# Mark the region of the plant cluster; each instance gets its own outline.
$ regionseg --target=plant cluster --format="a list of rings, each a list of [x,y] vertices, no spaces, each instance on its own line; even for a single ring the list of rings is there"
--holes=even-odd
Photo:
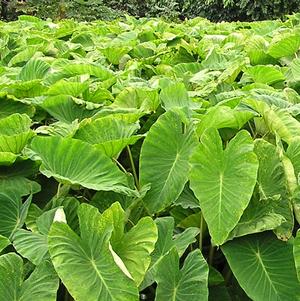
[[[107,301],[168,300],[185,301],[214,300],[296,301],[300,295],[300,208],[300,94],[300,15],[293,15],[287,22],[275,21],[215,24],[205,19],[195,19],[178,24],[155,19],[136,19],[128,16],[127,20],[84,22],[66,20],[55,23],[30,16],[20,16],[18,21],[0,24],[0,301],[69,301]]]

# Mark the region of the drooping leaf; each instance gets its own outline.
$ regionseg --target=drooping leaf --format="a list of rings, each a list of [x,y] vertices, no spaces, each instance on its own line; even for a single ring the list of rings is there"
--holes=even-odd
[[[243,237],[229,242],[222,246],[222,250],[232,270],[240,285],[251,299],[255,301],[276,300],[297,300],[300,292],[300,286],[297,278],[293,254],[293,247],[291,243],[278,240],[272,233],[263,233]]]
[[[168,206],[178,198],[184,187],[188,179],[189,165],[189,158],[191,153],[197,142],[192,126],[183,123],[180,116],[174,112],[170,111],[163,114],[151,128],[142,146],[140,158],[140,181],[142,185],[149,183],[151,184],[151,188],[143,199],[144,204],[151,213],[159,212]]]
[[[114,118],[110,116],[106,116],[84,124],[77,132],[74,137],[74,138],[82,140],[95,145],[102,150],[103,150],[106,155],[110,157],[116,157],[123,149],[125,147],[130,144],[134,144],[134,143],[143,136],[137,135],[131,136],[136,132],[140,125],[133,123],[129,123],[125,121]]]
[[[0,94],[0,119],[3,118],[10,116],[12,114],[17,113],[22,114],[26,114],[30,117],[34,116],[35,109],[33,106],[23,103],[19,101],[13,100],[5,97]]]
[[[93,109],[89,110],[84,105],[82,106],[76,103],[72,97],[67,95],[60,95],[54,96],[47,97],[41,105],[42,108],[46,111],[52,116],[58,120],[67,123],[71,123],[78,118],[79,122],[85,118],[88,118],[94,115],[98,111]]]
[[[247,101],[247,103],[262,115],[262,119],[264,122],[267,128],[271,133],[276,134],[283,140],[289,144],[295,137],[299,136],[300,132],[300,123],[285,110],[276,108],[277,107],[271,107],[265,103],[261,101],[256,101],[252,99]]]
[[[48,177],[53,177],[65,184],[81,185],[90,189],[107,191],[111,190],[127,194],[133,193],[133,191],[127,187],[127,178],[112,162],[104,153],[88,143],[69,138],[51,137],[37,137],[32,141],[31,148],[42,158],[41,172]]]
[[[246,72],[249,76],[253,78],[254,82],[272,85],[276,83],[281,82],[285,80],[285,78],[283,74],[279,69],[274,66],[270,65],[259,65],[248,68]]]
[[[269,54],[275,58],[280,58],[290,56],[297,52],[299,50],[300,44],[300,39],[298,35],[299,34],[281,34],[279,40],[276,36],[276,38],[270,45],[268,49],[268,54]]]
[[[291,62],[290,67],[291,73],[293,77],[294,80],[299,81],[300,79],[300,59],[298,58],[296,58]]]
[[[255,140],[255,152],[257,155],[259,160],[258,181],[258,186],[260,198],[263,199],[273,198],[272,211],[277,214],[281,215],[286,220],[280,226],[275,228],[275,233],[280,239],[287,240],[291,237],[294,225],[294,218],[292,208],[292,204],[287,189],[285,170],[284,164],[283,164],[278,151],[275,146],[263,140]]]
[[[76,300],[81,301],[108,300],[107,301],[138,301],[138,292],[133,280],[124,274],[120,267],[116,264],[113,256],[109,248],[109,241],[112,230],[112,224],[102,217],[96,208],[88,205],[80,205],[78,212],[81,236],[74,233],[68,225],[60,222],[55,222],[50,229],[48,240],[50,255],[55,268],[59,276],[70,293]],[[78,283],[86,284],[79,286]]]
[[[33,60],[29,60],[26,64],[21,70],[18,76],[18,79],[24,81],[28,81],[38,79],[42,79],[46,74],[50,67],[50,65],[44,61],[43,61],[39,59],[31,59]]]
[[[256,182],[258,163],[256,156],[253,151],[254,146],[250,135],[245,131],[240,131],[229,143],[224,151],[221,139],[216,129],[210,128],[205,131],[201,137],[201,144],[196,150],[191,159],[192,168],[190,178],[191,187],[199,201],[203,215],[214,243],[219,246],[224,243],[232,229],[236,226],[244,211],[248,205]]]
[[[30,194],[34,194],[40,191],[41,189],[40,185],[36,182],[27,179],[27,178],[19,176],[12,176],[10,177],[6,172],[6,177],[1,177],[0,175],[0,192],[7,195],[15,195],[20,197],[25,196]]]
[[[74,197],[55,197],[50,201],[52,202],[48,203],[49,206],[50,207],[46,206],[47,210],[49,208],[57,210],[58,207],[64,208],[63,209],[66,217],[67,223],[76,233],[79,231],[79,223],[77,213],[78,208],[80,204],[80,202]],[[41,225],[44,224],[43,217],[41,214],[37,219],[36,221],[38,226],[41,232]],[[48,226],[46,227],[47,231],[46,230],[47,234],[51,226],[49,222],[48,221]]]
[[[103,48],[103,53],[106,57],[110,63],[117,65],[120,63],[121,58],[131,50],[131,48],[126,46],[122,47],[114,46],[110,47],[108,47],[104,49]]]
[[[172,300],[177,301],[184,301],[188,300],[195,301],[208,300],[208,266],[200,251],[201,250],[195,250],[188,255],[181,270],[179,270],[179,257],[176,248],[172,248],[164,258],[162,259],[158,265],[158,269],[155,277],[158,284],[156,291],[156,301]]]
[[[174,203],[175,205],[179,205],[184,208],[186,209],[189,208],[200,208],[198,199],[195,196],[193,192],[190,188],[188,184],[187,183],[184,189],[178,198]]]
[[[74,82],[62,80],[60,81],[59,81],[54,84],[48,89],[46,94],[51,96],[62,95],[67,95],[71,96],[76,97],[80,96],[88,87],[88,82],[80,83],[82,82]]]

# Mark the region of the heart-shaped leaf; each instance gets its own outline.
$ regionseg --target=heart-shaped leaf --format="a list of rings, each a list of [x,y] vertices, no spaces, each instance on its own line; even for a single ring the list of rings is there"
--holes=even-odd
[[[222,141],[216,129],[210,128],[205,131],[201,137],[201,143],[191,158],[192,169],[191,170],[190,181],[191,187],[199,201],[206,222],[214,243],[219,246],[225,242],[231,230],[235,227],[249,203],[256,181],[258,166],[258,161],[253,151],[253,142],[247,131],[240,131],[229,143],[224,151]]]
[[[72,296],[78,301],[93,301],[97,300],[116,301],[138,301],[138,291],[133,280],[126,275],[117,264],[109,247],[109,241],[113,229],[113,225],[100,215],[97,209],[89,205],[83,204],[78,209],[81,237],[74,233],[67,224],[59,222],[54,222],[50,230],[48,240],[50,255],[56,271]]]

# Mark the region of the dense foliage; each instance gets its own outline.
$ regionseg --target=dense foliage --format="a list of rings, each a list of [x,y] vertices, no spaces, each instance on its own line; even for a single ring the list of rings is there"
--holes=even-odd
[[[283,0],[243,0],[239,1],[233,0],[215,0],[195,1],[191,0],[189,5],[187,5],[187,14],[189,17],[196,16],[204,16],[214,21],[219,21],[223,20],[228,21],[236,20],[245,21],[250,21],[272,19],[280,18],[287,14],[299,11],[300,5],[300,0],[293,0],[289,1]]]
[[[143,300],[174,301],[214,300],[296,301],[300,294],[300,234],[298,230],[300,219],[300,94],[300,15],[295,15],[285,22],[275,21],[215,24],[203,19],[195,19],[178,24],[155,19],[135,19],[129,16],[126,21],[82,23],[67,20],[56,23],[22,15],[17,22],[0,24],[0,301],[47,301],[137,301],[140,295]]]
[[[101,0],[28,0],[24,1],[14,0],[2,0],[2,10],[1,14],[3,19],[14,19],[19,13],[24,13],[37,16],[43,18],[51,17],[52,19],[73,18],[77,20],[85,20],[89,21],[97,19],[113,19],[126,13],[138,17],[162,17],[170,19],[183,18],[205,17],[214,21],[228,21],[233,20],[248,21],[280,18],[299,10],[300,4],[300,0],[293,0],[289,1],[285,0],[254,0],[244,0],[240,1],[230,0],[147,0],[143,1],[139,0],[109,0],[105,1]]]

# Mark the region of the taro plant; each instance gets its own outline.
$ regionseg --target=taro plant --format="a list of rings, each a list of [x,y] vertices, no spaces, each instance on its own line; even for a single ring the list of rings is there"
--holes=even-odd
[[[155,19],[133,19],[78,23],[70,19],[56,23],[22,15],[16,22],[0,24],[0,301],[26,300],[47,301],[109,301],[166,300],[185,301],[213,300],[296,301],[300,295],[299,173],[300,169],[300,104],[299,16],[295,15],[285,22],[277,21],[214,24],[204,19],[195,19],[178,24]]]

